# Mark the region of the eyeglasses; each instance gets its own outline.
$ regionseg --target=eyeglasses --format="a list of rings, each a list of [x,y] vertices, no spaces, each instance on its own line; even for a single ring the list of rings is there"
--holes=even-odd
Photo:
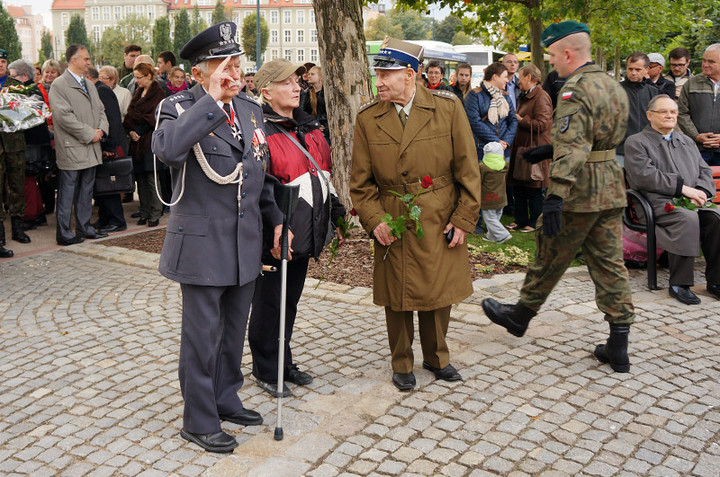
[[[688,64],[686,63],[670,63],[670,67],[673,68],[681,68],[686,66]]]
[[[141,79],[147,76],[148,75],[143,75],[139,76],[133,75],[133,77],[137,80]]]
[[[665,109],[661,110],[651,110],[649,111],[663,116],[666,115],[676,116],[679,114],[678,110],[670,110]]]

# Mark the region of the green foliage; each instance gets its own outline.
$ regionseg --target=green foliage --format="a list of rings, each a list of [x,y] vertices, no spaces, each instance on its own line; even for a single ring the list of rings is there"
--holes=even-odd
[[[463,31],[458,31],[453,37],[450,43],[453,45],[468,45],[473,44],[473,40],[468,34]]]
[[[365,34],[366,40],[371,41],[376,40],[383,40],[386,35],[397,39],[405,39],[404,34],[402,30],[402,26],[398,24],[391,24],[389,16],[385,15],[379,15],[379,16],[366,22]]]
[[[437,24],[434,29],[434,34],[435,40],[444,42],[451,43],[456,34],[461,31],[463,27],[463,23],[461,19],[453,15],[449,15]]]
[[[65,32],[65,43],[68,47],[73,44],[77,44],[82,45],[89,49],[92,48],[88,37],[84,19],[80,15],[76,14],[71,17],[68,27]]]
[[[115,27],[107,28],[103,33],[100,43],[99,50],[97,53],[97,58],[100,63],[118,66],[122,66],[124,62],[124,48],[128,43],[119,27]]]
[[[199,33],[207,28],[208,26],[201,16],[199,8],[196,2],[193,9],[192,18],[190,24],[191,37],[193,37]]]
[[[179,53],[182,48],[192,37],[189,14],[185,8],[183,8],[176,14],[175,19],[174,37],[173,46],[173,52]],[[186,71],[190,71],[190,66],[188,61],[180,59],[178,55],[178,62],[184,65]]]
[[[158,54],[164,51],[173,51],[173,44],[170,37],[170,24],[168,16],[164,16],[156,19],[153,31],[153,45],[152,54],[153,58],[156,58]]]
[[[0,0],[0,47],[8,51],[8,63],[20,58],[21,58],[22,48],[15,28],[13,19]]]
[[[41,39],[41,48],[40,52],[45,59],[49,59],[54,58],[54,55],[52,43],[52,38],[51,34],[49,30],[44,30]]]
[[[382,40],[386,35],[394,38],[408,40],[425,40],[429,38],[431,33],[432,19],[425,16],[421,17],[415,12],[404,10],[396,9],[391,10],[387,15],[381,15],[376,19],[369,21],[365,30],[366,40]]]
[[[257,17],[256,13],[252,13],[252,14],[244,18],[242,28],[242,45],[245,52],[246,56],[249,61],[255,61],[257,57],[257,51],[256,47],[257,37]],[[264,18],[261,15],[260,20],[260,39],[261,43],[260,48],[260,54],[262,55],[266,49],[269,39],[269,28]]]
[[[213,11],[212,18],[212,23],[215,24],[222,22],[229,21],[230,17],[227,10],[223,6],[220,0],[218,0]]]

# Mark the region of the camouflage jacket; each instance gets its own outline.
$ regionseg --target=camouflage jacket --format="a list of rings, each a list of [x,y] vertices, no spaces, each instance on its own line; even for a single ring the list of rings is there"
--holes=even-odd
[[[550,169],[550,185],[546,193],[561,196],[565,200],[564,210],[575,212],[593,212],[626,206],[624,179],[622,168],[615,159],[615,149],[623,139],[626,131],[629,111],[627,96],[618,83],[594,64],[586,64],[569,76],[559,94],[551,136],[554,150],[554,157]],[[603,160],[599,151],[608,151]]]
[[[21,131],[17,132],[9,133],[0,132],[0,154],[4,153],[21,152],[26,149],[25,134]],[[9,77],[4,85],[8,86],[13,85],[22,86],[21,82]]]

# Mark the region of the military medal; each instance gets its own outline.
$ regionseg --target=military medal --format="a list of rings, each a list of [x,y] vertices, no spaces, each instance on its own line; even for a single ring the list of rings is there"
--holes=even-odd
[[[227,122],[231,129],[233,137],[239,142],[243,141],[242,140],[242,134],[240,130],[237,126],[235,120],[235,114],[233,108],[229,107],[230,113],[228,113],[223,107],[223,111],[227,118]]]
[[[269,149],[267,144],[265,135],[262,129],[257,127],[257,123],[255,119],[254,114],[251,114],[251,120],[255,127],[253,134],[252,142],[253,148],[253,154],[256,160],[260,162],[267,153]]]

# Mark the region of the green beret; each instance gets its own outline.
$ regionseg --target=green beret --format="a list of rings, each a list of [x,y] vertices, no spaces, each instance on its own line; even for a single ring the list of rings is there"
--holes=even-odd
[[[548,47],[553,43],[571,34],[583,32],[590,34],[589,28],[586,24],[573,21],[566,21],[558,23],[553,23],[544,30],[541,35],[541,40],[544,46]]]
[[[4,59],[7,60],[8,56],[8,52],[6,50],[2,49],[0,49],[0,59]]]

